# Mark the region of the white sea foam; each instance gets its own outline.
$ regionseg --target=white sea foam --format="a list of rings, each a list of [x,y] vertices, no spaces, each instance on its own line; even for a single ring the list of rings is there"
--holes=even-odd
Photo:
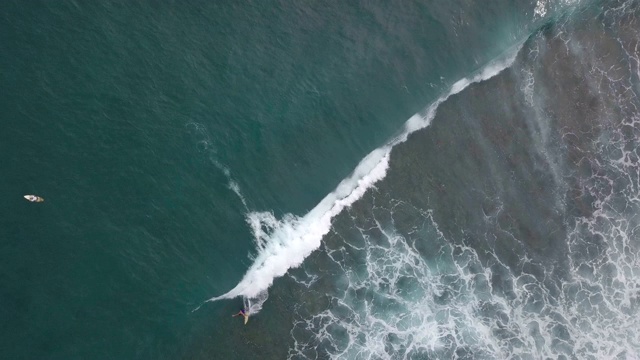
[[[341,271],[335,273],[341,278],[335,282],[347,284],[329,295],[332,304],[318,314],[298,318],[291,332],[294,342],[289,354],[290,359],[328,358],[333,359],[387,359],[466,358],[465,354],[480,359],[516,358],[525,359],[576,357],[588,359],[623,358],[636,359],[640,348],[640,337],[637,330],[640,264],[637,245],[632,238],[639,221],[597,210],[593,217],[580,220],[568,237],[570,266],[568,279],[558,286],[550,267],[534,262],[525,256],[521,259],[521,269],[535,269],[543,275],[538,278],[524,271],[515,274],[493,253],[493,260],[484,263],[473,248],[456,244],[441,233],[431,214],[403,204],[402,218],[413,212],[418,223],[414,224],[415,231],[408,236],[401,235],[390,225],[383,226],[374,218],[376,228],[359,229],[362,235],[339,247],[326,249],[328,256]],[[602,252],[583,256],[585,234],[602,235]],[[421,251],[426,245],[430,251]]]
[[[537,17],[543,17],[546,15],[547,9],[547,1],[545,0],[538,0],[535,7],[534,12],[534,16]]]
[[[558,13],[560,10],[569,6],[574,6],[580,3],[580,0],[537,0],[533,9],[534,13],[534,19],[539,19],[544,18],[547,14],[551,14]]]
[[[424,237],[418,241],[429,242],[434,250],[429,261],[416,248],[415,240],[405,238],[394,230],[375,221],[379,237],[361,229],[362,238],[344,245],[349,248],[328,249],[329,258],[338,266],[347,286],[332,298],[332,307],[318,314],[295,323],[292,332],[294,344],[290,352],[291,359],[327,357],[333,359],[358,358],[388,359],[415,358],[454,358],[455,344],[470,343],[474,349],[486,348],[498,350],[501,346],[493,339],[491,325],[476,316],[483,300],[490,298],[492,270],[482,267],[475,251],[469,247],[452,245],[439,230],[430,213],[418,210],[418,217],[426,222],[415,227]],[[341,259],[356,257],[358,266]],[[487,351],[475,353],[480,358],[486,357]],[[369,296],[363,298],[360,294],[364,288]],[[403,215],[417,209],[403,209]],[[312,333],[312,341],[307,337]],[[448,300],[455,302],[454,307]]]
[[[299,266],[307,256],[320,247],[322,238],[330,231],[333,218],[363,196],[367,190],[373,187],[375,183],[385,177],[389,164],[390,154],[393,146],[405,141],[410,134],[429,125],[435,114],[437,107],[449,97],[458,93],[471,84],[491,78],[510,66],[513,62],[522,44],[520,44],[509,51],[502,57],[490,63],[480,71],[469,78],[462,79],[453,84],[449,92],[440,98],[424,111],[411,117],[405,124],[402,132],[387,144],[373,151],[361,161],[350,176],[344,180],[314,208],[304,216],[300,217],[289,214],[278,220],[271,212],[252,212],[247,215],[247,221],[252,229],[257,249],[257,254],[253,263],[237,286],[225,294],[209,299],[208,301],[240,297],[251,299],[261,296],[271,285],[275,278],[282,276],[291,268]]]

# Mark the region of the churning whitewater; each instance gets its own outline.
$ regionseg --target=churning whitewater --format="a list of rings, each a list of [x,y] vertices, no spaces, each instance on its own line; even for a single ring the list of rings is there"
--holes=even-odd
[[[359,199],[380,180],[386,176],[391,152],[394,146],[405,141],[410,134],[428,126],[435,115],[439,105],[451,96],[460,92],[471,84],[489,79],[510,66],[515,59],[522,44],[518,44],[501,57],[491,62],[475,75],[459,80],[453,84],[447,94],[441,97],[423,112],[413,116],[406,122],[402,131],[387,144],[371,152],[361,161],[350,176],[342,181],[334,191],[329,194],[307,214],[301,217],[289,214],[278,220],[271,212],[252,212],[247,215],[247,221],[251,227],[256,245],[257,251],[254,262],[237,286],[225,294],[209,299],[208,301],[233,298],[241,296],[250,300],[252,313],[257,313],[261,308],[262,303],[266,298],[265,292],[272,285],[275,278],[282,276],[290,269],[299,266],[309,254],[320,247],[322,239],[330,230],[332,219]]]

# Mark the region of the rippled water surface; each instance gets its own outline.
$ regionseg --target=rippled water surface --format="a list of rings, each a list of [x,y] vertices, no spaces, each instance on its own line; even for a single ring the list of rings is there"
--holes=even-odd
[[[639,357],[640,241],[639,76],[640,2],[629,0],[595,1],[547,0],[517,2],[500,0],[480,3],[465,1],[415,1],[307,4],[298,2],[192,3],[31,3],[8,1],[0,18],[0,85],[3,91],[0,142],[0,316],[3,356],[14,359],[446,359],[631,359]],[[243,306],[251,312],[248,325],[230,316]],[[44,196],[45,203],[27,203],[23,194]]]

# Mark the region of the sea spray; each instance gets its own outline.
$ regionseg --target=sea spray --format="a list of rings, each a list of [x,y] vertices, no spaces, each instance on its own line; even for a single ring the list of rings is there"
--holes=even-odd
[[[311,252],[319,247],[323,236],[329,232],[332,218],[359,199],[374,183],[385,177],[389,162],[390,147],[384,147],[373,152],[363,160],[351,177],[343,180],[336,190],[330,194],[318,205],[304,217],[298,217],[291,215],[287,215],[280,221],[276,220],[272,213],[260,212],[255,212],[248,214],[248,221],[254,233],[258,253],[254,262],[239,284],[233,289],[224,295],[210,299],[209,301],[234,298],[240,296],[251,299],[255,298],[269,287],[275,278],[284,275],[289,268],[299,266],[302,262]]]
[[[438,106],[451,96],[457,94],[471,84],[489,79],[512,65],[523,43],[521,42],[509,50],[502,56],[491,62],[471,77],[461,79],[453,84],[448,93],[438,99],[424,111],[413,116],[406,122],[401,132],[385,145],[371,152],[361,161],[350,176],[344,180],[314,208],[303,217],[288,214],[278,221],[271,212],[250,212],[247,216],[247,221],[252,229],[257,249],[257,254],[253,263],[237,286],[221,296],[211,298],[206,302],[224,299],[230,299],[241,296],[246,300],[250,300],[258,311],[266,298],[265,293],[272,284],[275,278],[282,276],[291,268],[299,266],[307,256],[320,247],[322,238],[331,230],[331,220],[343,210],[359,199],[380,180],[386,177],[391,151],[394,146],[405,141],[411,133],[427,127],[435,115]]]

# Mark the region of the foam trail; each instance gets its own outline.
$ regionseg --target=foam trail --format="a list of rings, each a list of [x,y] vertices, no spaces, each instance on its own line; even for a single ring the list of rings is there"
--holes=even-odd
[[[228,188],[234,192],[238,197],[242,203],[245,208],[248,209],[248,206],[246,200],[242,194],[239,186],[237,182],[233,179],[229,178]]]
[[[212,144],[209,133],[204,125],[196,122],[192,122],[185,124],[188,131],[198,139],[196,147],[199,152],[209,152],[209,159],[215,167],[223,173],[227,180],[227,187],[237,195],[246,210],[249,211],[247,202],[241,191],[239,184],[234,179],[229,168],[222,163],[217,158],[217,150]]]
[[[211,158],[212,163],[224,174],[227,179],[228,184],[227,185],[228,189],[232,190],[240,200],[244,207],[248,210],[248,206],[246,200],[241,191],[238,183],[234,180],[228,167],[224,165],[214,158]]]
[[[253,230],[258,252],[254,262],[237,286],[225,294],[211,298],[206,302],[224,299],[230,299],[241,296],[247,299],[265,298],[263,294],[271,285],[275,278],[282,276],[291,268],[299,266],[307,256],[320,247],[322,238],[331,230],[331,220],[343,210],[362,197],[368,189],[372,188],[376,182],[384,178],[388,169],[391,150],[396,145],[406,141],[409,134],[428,126],[435,115],[437,107],[451,96],[458,93],[471,84],[489,79],[512,65],[522,45],[522,42],[505,53],[506,55],[490,63],[474,76],[460,80],[453,84],[448,93],[437,100],[422,113],[412,116],[405,124],[400,134],[383,146],[371,152],[361,161],[350,176],[344,180],[314,208],[302,218],[289,214],[279,221],[270,213],[256,212],[248,214],[248,221]]]

